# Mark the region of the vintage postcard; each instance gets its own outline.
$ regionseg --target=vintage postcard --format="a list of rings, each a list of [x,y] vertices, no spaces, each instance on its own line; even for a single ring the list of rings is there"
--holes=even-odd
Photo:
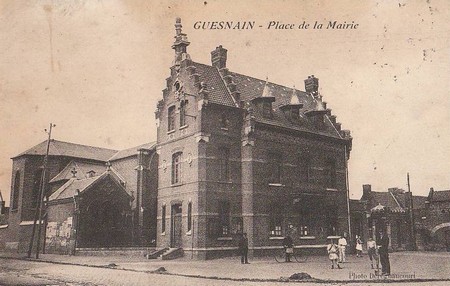
[[[371,285],[375,283],[410,285],[447,285],[450,273],[450,143],[450,72],[450,7],[446,1],[431,0],[417,1],[246,1],[68,0],[22,1],[2,0],[0,8],[0,285],[233,285],[280,285],[284,283]]]

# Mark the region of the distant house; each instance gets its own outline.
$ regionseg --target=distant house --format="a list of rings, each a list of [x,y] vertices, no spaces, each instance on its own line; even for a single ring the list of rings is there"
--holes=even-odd
[[[435,191],[432,187],[426,200],[425,209],[422,213],[422,222],[423,230],[425,230],[425,234],[428,239],[429,249],[439,249],[444,248],[448,251],[450,251],[450,190]]]
[[[417,226],[412,227],[413,224],[420,223],[421,217],[421,213],[425,206],[426,197],[422,196],[414,196],[409,192],[396,188],[391,188],[386,192],[373,192],[370,185],[363,185],[363,194],[360,200],[360,204],[364,206],[365,221],[362,222],[359,234],[366,240],[370,237],[378,239],[380,231],[386,231],[390,238],[390,248],[395,251],[411,249],[415,249],[417,244],[421,245],[420,238],[416,234]],[[410,213],[412,207],[412,218]],[[352,213],[355,213],[352,208]]]
[[[410,193],[398,188],[391,188],[386,192],[375,192],[371,190],[371,185],[363,185],[363,194],[360,200],[355,200],[351,202],[352,225],[355,233],[361,235],[366,241],[368,237],[377,238],[380,230],[386,231],[390,238],[390,246],[392,251],[419,249],[417,250],[450,249],[450,190],[438,191],[431,189],[428,196],[414,196]],[[411,203],[413,211],[412,216],[410,212],[411,208]]]

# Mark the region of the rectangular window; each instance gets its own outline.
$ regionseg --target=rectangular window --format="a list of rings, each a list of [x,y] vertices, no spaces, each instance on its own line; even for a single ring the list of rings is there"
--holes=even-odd
[[[181,183],[181,161],[182,153],[180,152],[173,154],[172,159],[172,184],[177,184]]]
[[[307,157],[302,157],[304,158],[300,158],[300,164],[299,162],[300,168],[300,173],[302,181],[306,183],[310,182],[311,178],[311,158]]]
[[[186,125],[186,112],[188,101],[186,100],[184,100],[180,102],[180,127],[182,127]]]
[[[166,206],[164,205],[162,206],[161,215],[161,232],[164,233],[165,233],[166,225]]]
[[[281,171],[282,165],[282,157],[280,153],[270,152],[268,154],[268,166],[267,170],[269,170],[269,183],[274,183],[278,184],[281,183],[281,175],[282,169]]]
[[[168,131],[172,131],[175,130],[175,106],[170,106],[168,110]]]
[[[282,224],[283,220],[282,211],[281,207],[279,205],[271,206],[269,218],[270,216],[270,236],[275,237],[283,236],[282,235]]]
[[[328,159],[326,162],[325,171],[324,169],[325,175],[325,181],[326,187],[331,188],[336,188],[336,161],[333,159]]]
[[[230,219],[231,215],[230,210],[230,203],[227,201],[219,201],[219,219],[220,223],[219,236],[226,237],[226,236],[230,236]]]
[[[230,152],[229,148],[220,148],[219,151],[219,161],[220,173],[220,177],[221,181],[228,181],[230,178],[230,169],[229,162]]]
[[[192,202],[189,202],[188,205],[187,223],[187,225],[188,231],[191,231],[192,227]]]
[[[311,214],[308,210],[308,206],[306,204],[302,207],[302,211],[298,214],[300,215],[298,223],[299,236],[308,236],[312,235],[311,233],[312,229],[311,228],[311,224],[313,219]]]

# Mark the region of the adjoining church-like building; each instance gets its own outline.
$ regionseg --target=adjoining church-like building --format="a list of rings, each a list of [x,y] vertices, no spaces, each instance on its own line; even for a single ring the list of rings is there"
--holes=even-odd
[[[311,75],[305,80],[305,92],[230,71],[227,66],[227,50],[221,46],[211,51],[211,65],[198,63],[192,60],[187,51],[189,44],[186,34],[182,33],[181,20],[177,19],[175,26],[174,59],[163,95],[156,109],[157,142],[122,151],[110,150],[52,140],[50,158],[47,196],[46,237],[43,241],[48,252],[71,253],[84,248],[142,246],[158,249],[176,248],[199,259],[234,255],[240,235],[244,232],[248,234],[250,255],[265,255],[279,248],[284,235],[291,234],[297,247],[316,249],[324,253],[328,237],[348,233],[348,211],[347,164],[352,144],[349,130],[343,130],[319,93],[319,79]],[[6,248],[24,251],[28,246],[36,199],[44,150],[43,143],[13,158],[11,208],[7,227],[0,228],[0,240]]]
[[[156,202],[157,180],[156,174],[157,164],[154,143],[146,144],[125,150],[119,151],[59,141],[50,140],[45,195],[45,202],[40,248],[51,253],[74,254],[77,249],[88,248],[122,247],[133,246],[155,246],[156,232]],[[42,178],[43,164],[47,143],[45,141],[12,158],[13,164],[9,218],[0,227],[0,248],[12,251],[26,252],[30,244],[34,219],[39,199],[39,190]]]

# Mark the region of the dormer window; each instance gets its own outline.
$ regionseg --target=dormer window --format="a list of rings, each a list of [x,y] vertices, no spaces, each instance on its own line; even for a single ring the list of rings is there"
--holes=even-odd
[[[272,116],[272,103],[270,102],[263,102],[262,106],[263,116],[267,118],[271,118]]]
[[[298,120],[299,118],[299,112],[298,108],[292,107],[290,110],[290,118],[293,120]]]
[[[286,104],[279,107],[283,112],[288,119],[292,121],[298,121],[300,117],[299,112],[303,105],[300,101],[298,97],[295,87],[292,90],[292,94],[289,103]]]
[[[220,127],[223,129],[228,129],[230,124],[230,122],[228,118],[228,115],[226,113],[222,113],[221,115],[220,122]]]

